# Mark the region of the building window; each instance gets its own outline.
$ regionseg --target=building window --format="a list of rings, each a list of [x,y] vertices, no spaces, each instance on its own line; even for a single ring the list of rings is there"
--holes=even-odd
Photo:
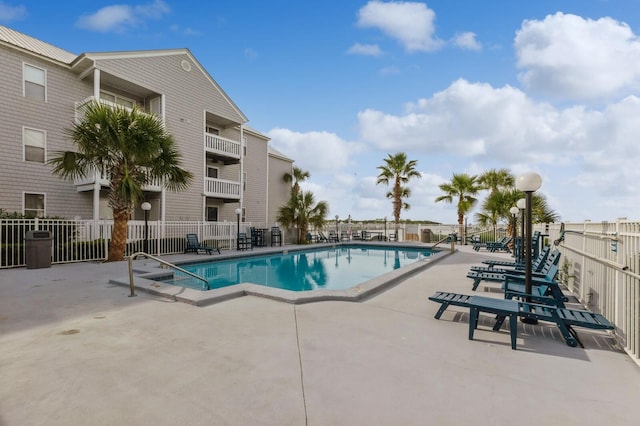
[[[45,163],[46,159],[46,132],[29,128],[23,128],[24,161],[36,162],[41,163]]]
[[[100,96],[101,99],[124,107],[130,109],[134,108],[135,101],[109,92],[101,91]]]
[[[245,137],[243,137],[243,155],[246,156],[247,156],[247,138]]]
[[[243,191],[246,191],[247,187],[247,182],[248,176],[247,172],[243,172],[243,178],[242,183],[243,187]]]
[[[24,96],[35,100],[46,101],[46,70],[26,64],[23,65],[24,88]]]
[[[205,130],[206,132],[207,133],[215,135],[219,135],[219,129],[216,128],[212,126],[208,125],[207,125]]]
[[[241,220],[243,223],[246,222],[246,208],[244,207],[242,207],[242,208]]]
[[[207,206],[206,209],[206,220],[208,221],[217,222],[218,220],[218,207]]]
[[[207,166],[207,177],[210,178],[217,179],[219,174],[219,170],[217,167]]]
[[[24,193],[24,205],[23,212],[26,217],[30,218],[41,217],[45,217],[45,194],[28,193]]]

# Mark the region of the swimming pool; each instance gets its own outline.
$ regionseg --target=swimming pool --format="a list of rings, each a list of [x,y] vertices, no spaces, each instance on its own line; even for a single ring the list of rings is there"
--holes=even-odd
[[[180,265],[184,269],[206,279],[210,289],[218,289],[243,283],[256,284],[262,286],[298,292],[318,290],[342,290],[351,288],[361,283],[431,256],[435,252],[428,248],[388,247],[380,246],[340,245],[309,250],[297,250],[280,253]],[[206,290],[203,282],[177,271],[172,275],[157,280],[168,284],[200,290]]]

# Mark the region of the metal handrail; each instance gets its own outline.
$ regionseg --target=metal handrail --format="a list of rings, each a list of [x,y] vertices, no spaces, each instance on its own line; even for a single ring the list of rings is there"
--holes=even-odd
[[[455,239],[451,236],[454,234],[450,234],[436,242],[431,248],[433,249],[434,248],[439,244],[450,239],[451,237],[451,248],[452,254],[455,250],[454,246],[455,242]]]
[[[210,286],[208,280],[202,277],[191,272],[185,270],[175,265],[161,259],[155,256],[148,254],[144,252],[137,252],[129,256],[128,260],[129,264],[130,292],[129,297],[136,297],[133,276],[133,261],[136,257],[140,256],[144,256],[151,259],[156,261],[166,266],[188,275],[192,277],[200,280],[204,282],[206,290],[210,290]]]

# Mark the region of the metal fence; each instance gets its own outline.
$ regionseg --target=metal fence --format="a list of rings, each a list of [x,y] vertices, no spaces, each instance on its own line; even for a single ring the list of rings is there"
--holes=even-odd
[[[560,243],[562,258],[560,265],[560,278],[587,308],[602,314],[616,325],[616,335],[621,345],[636,363],[640,364],[640,222],[633,222],[622,219],[614,222],[595,222],[552,224],[545,226],[537,226],[536,229],[548,234],[550,242],[560,238],[564,226],[564,241]]]

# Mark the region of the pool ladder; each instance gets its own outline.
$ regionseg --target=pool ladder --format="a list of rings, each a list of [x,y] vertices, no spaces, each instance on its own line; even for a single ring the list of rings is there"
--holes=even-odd
[[[441,243],[446,241],[450,239],[451,245],[451,252],[453,253],[455,250],[455,238],[452,237],[452,234],[450,234],[436,242],[431,248],[433,249],[434,248]]]
[[[130,293],[129,297],[136,297],[134,285],[133,270],[133,261],[136,257],[140,256],[144,256],[160,263],[161,264],[197,279],[203,281],[205,284],[205,289],[210,290],[209,282],[204,278],[191,272],[185,270],[173,264],[163,260],[157,257],[144,252],[137,252],[128,257],[129,269],[130,289]]]

